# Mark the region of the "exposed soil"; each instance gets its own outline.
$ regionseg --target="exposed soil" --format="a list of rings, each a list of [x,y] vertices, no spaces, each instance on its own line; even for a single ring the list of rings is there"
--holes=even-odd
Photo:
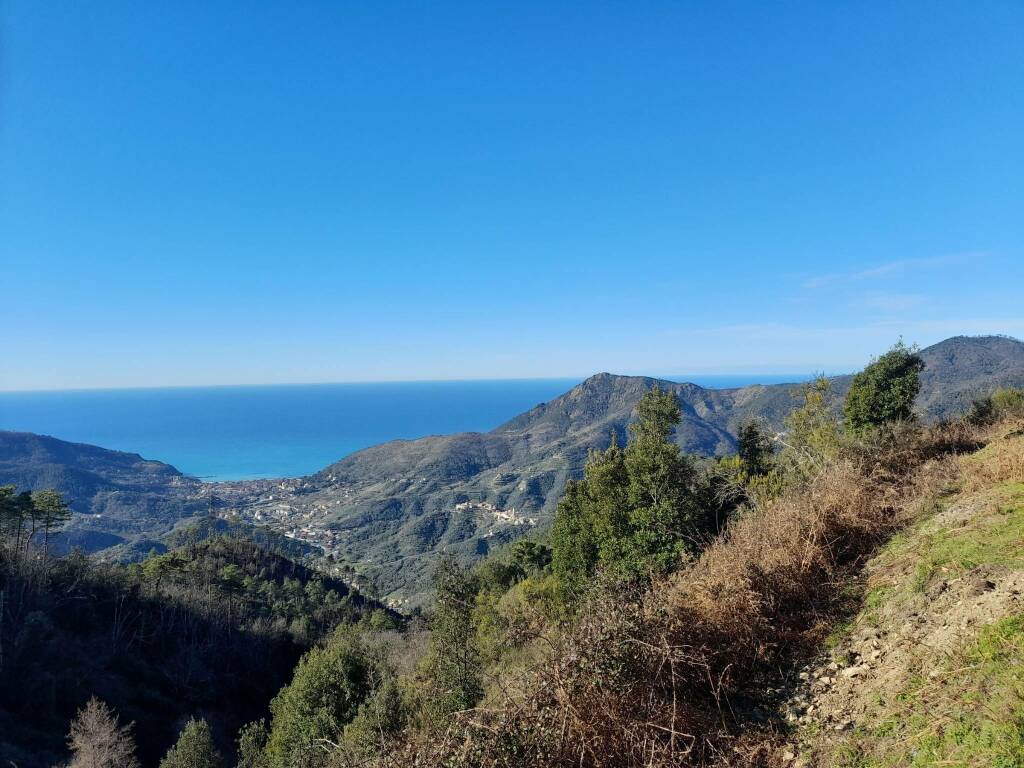
[[[961,497],[897,541],[869,563],[864,572],[865,606],[852,625],[841,632],[834,646],[792,673],[792,691],[780,710],[791,731],[790,740],[775,754],[779,764],[794,768],[834,766],[836,752],[859,729],[862,735],[882,719],[885,708],[900,692],[913,688],[917,694],[941,683],[960,651],[977,638],[980,628],[1006,618],[1024,614],[1024,569],[1011,561],[1009,565],[987,562],[965,568],[960,563],[929,566],[925,554],[930,537],[942,536],[952,540],[1007,519],[1000,506],[1006,498],[988,491]],[[1018,543],[1024,558],[1024,540]]]

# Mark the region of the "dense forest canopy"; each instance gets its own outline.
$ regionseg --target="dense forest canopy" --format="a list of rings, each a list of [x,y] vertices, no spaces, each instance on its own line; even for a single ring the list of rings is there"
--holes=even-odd
[[[75,552],[58,558],[46,552],[47,534],[59,528],[65,507],[56,492],[18,493],[11,486],[0,488],[2,536],[0,555],[0,755],[19,766],[49,765],[62,755],[70,718],[94,696],[114,709],[123,722],[132,722],[140,760],[149,765],[169,747],[181,719],[202,712],[215,736],[229,750],[238,727],[265,714],[267,703],[288,679],[301,654],[339,626],[361,624],[382,632],[400,627],[401,617],[334,578],[324,576],[246,539],[220,535],[192,539],[183,546],[130,565],[104,563]]]

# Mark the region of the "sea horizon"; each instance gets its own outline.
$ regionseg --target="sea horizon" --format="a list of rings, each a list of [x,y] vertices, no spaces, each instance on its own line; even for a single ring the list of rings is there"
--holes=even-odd
[[[486,432],[538,404],[552,400],[583,380],[583,376],[559,378],[481,379],[469,380],[145,387],[0,392],[0,429],[43,434],[63,440],[129,452],[172,465],[184,473],[209,483],[310,475],[359,450],[388,441],[465,432]],[[717,389],[806,380],[810,375],[778,374],[706,374],[658,377]]]
[[[646,377],[678,383],[692,383],[709,388],[727,388],[757,384],[793,383],[809,379],[821,372],[794,371],[790,372],[766,371],[713,372],[686,374],[605,371],[577,376],[474,377],[464,378],[382,379],[353,380],[238,383],[139,384],[135,385],[22,388],[0,388],[0,396],[13,395],[55,393],[159,391],[175,390],[240,389],[262,389],[271,388],[425,384],[498,383],[507,382],[570,381],[581,382],[600,373],[622,376]],[[828,377],[846,374],[846,371],[824,373]],[[740,383],[721,385],[714,383],[720,381]]]

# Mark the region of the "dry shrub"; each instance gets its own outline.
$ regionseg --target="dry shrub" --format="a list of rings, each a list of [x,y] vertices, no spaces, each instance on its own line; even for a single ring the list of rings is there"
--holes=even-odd
[[[763,710],[772,704],[760,694],[779,677],[779,670],[820,641],[823,628],[835,620],[847,583],[874,547],[909,519],[917,499],[936,490],[948,477],[949,462],[931,460],[977,446],[977,437],[971,427],[957,424],[928,429],[903,424],[876,435],[867,443],[846,446],[842,455],[803,487],[739,518],[694,562],[640,596],[602,589],[580,610],[573,625],[550,630],[543,639],[551,649],[518,692],[496,708],[463,713],[443,737],[406,745],[394,764],[497,767],[562,766],[617,768],[698,765],[766,766],[772,763],[778,736]]]
[[[984,461],[964,461],[963,480],[965,490],[974,491],[1008,482],[1024,483],[1024,456],[1021,452],[1017,441],[1024,439],[1024,423],[1017,420],[1005,420],[991,430],[991,441],[986,449]]]
[[[895,521],[891,508],[881,502],[873,486],[847,461],[830,466],[815,479],[807,491],[782,498],[767,507],[740,520],[689,569],[682,572],[666,588],[657,590],[653,598],[668,605],[667,631],[678,643],[699,648],[726,690],[734,690],[767,660],[778,656],[781,647],[795,642],[828,607],[839,568],[867,550]]]

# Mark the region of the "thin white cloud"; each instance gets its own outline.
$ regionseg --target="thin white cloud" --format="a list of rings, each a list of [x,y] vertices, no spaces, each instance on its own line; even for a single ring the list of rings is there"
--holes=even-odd
[[[973,252],[946,255],[934,257],[895,260],[862,270],[827,274],[809,278],[803,282],[804,288],[815,289],[836,284],[845,284],[883,278],[893,275],[926,270],[959,264],[982,257],[982,253]]]
[[[678,327],[663,330],[673,341],[656,345],[659,356],[656,369],[648,366],[648,370],[670,370],[687,373],[741,371],[822,371],[837,372],[858,370],[874,355],[881,353],[899,339],[925,347],[955,335],[1007,334],[1018,338],[1024,336],[1024,317],[977,317],[910,319],[883,317],[855,321],[847,325],[816,326],[799,323],[739,323],[689,328]],[[638,361],[631,369],[643,370]]]

